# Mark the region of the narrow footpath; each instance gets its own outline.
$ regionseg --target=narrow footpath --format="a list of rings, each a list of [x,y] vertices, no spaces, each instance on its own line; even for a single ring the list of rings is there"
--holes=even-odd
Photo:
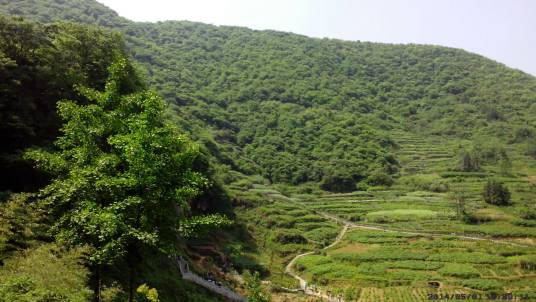
[[[435,237],[453,237],[462,239],[483,241],[487,241],[498,244],[503,244],[521,247],[531,247],[531,245],[522,244],[510,241],[498,239],[493,239],[485,237],[480,236],[476,236],[462,235],[454,233],[450,234],[441,233],[425,232],[420,232],[409,230],[392,229],[381,227],[362,224],[357,224],[343,219],[335,215],[327,213],[328,212],[314,211],[322,216],[348,226],[352,228],[359,228],[364,229],[381,231],[388,232],[395,232],[413,235]]]
[[[197,284],[207,289],[208,290],[223,296],[232,301],[243,302],[247,302],[247,298],[239,294],[224,286],[209,281],[194,273],[189,270],[189,266],[187,262],[183,259],[181,257],[177,256],[175,260],[183,279]]]
[[[331,302],[339,302],[343,301],[341,297],[336,297],[315,288],[309,287],[307,281],[294,272],[293,267],[297,260],[305,256],[309,255],[314,254],[314,250],[309,252],[303,253],[296,256],[289,262],[285,269],[285,272],[293,277],[298,280],[300,285],[300,289],[305,293],[309,295],[325,299]],[[329,245],[323,248],[325,250],[330,248],[334,246],[340,242],[348,230],[352,227],[348,224],[344,224],[342,229],[337,236],[333,242]]]

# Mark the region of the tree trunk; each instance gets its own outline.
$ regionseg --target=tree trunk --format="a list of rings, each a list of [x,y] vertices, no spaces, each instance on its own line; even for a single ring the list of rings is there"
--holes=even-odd
[[[101,268],[100,264],[97,264],[95,270],[94,292],[94,297],[93,301],[96,302],[100,302],[101,300]]]
[[[127,253],[127,264],[129,268],[128,284],[129,288],[129,297],[128,301],[132,302],[134,301],[135,291],[136,291],[135,287],[136,267],[138,258],[137,256],[137,252],[136,245],[132,243],[128,246]]]
[[[128,301],[131,302],[135,301],[134,300],[134,268],[131,266],[130,265],[129,272],[129,297]]]
[[[129,276],[128,280],[129,286],[129,297],[128,302],[133,302],[135,293],[135,277],[136,271],[135,271],[137,263],[139,259],[138,254],[138,246],[136,242],[137,241],[133,241],[128,244],[127,249],[127,264],[129,267]],[[136,221],[134,225],[137,230],[140,226],[140,221],[142,212],[142,208],[138,205],[136,213]]]

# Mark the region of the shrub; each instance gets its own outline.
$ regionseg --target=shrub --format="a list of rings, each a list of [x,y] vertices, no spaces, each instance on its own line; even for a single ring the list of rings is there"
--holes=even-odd
[[[523,289],[521,290],[517,290],[512,293],[515,295],[515,296],[520,298],[520,300],[530,301],[531,300],[536,300],[536,292],[535,292],[531,289]]]
[[[306,222],[302,223],[296,224],[296,228],[300,230],[301,231],[309,231],[322,228],[329,228],[330,226],[330,224],[325,222]]]
[[[522,269],[535,271],[536,269],[536,255],[527,255],[519,257],[518,262],[519,265]]]
[[[294,227],[295,223],[295,221],[289,220],[282,220],[278,222],[276,222],[276,225],[281,228],[285,228],[290,229]]]
[[[146,284],[142,284],[137,288],[136,293],[137,293],[136,297],[136,301],[139,302],[160,302],[158,292],[155,288],[151,288]]]
[[[114,282],[110,285],[106,285],[102,288],[101,293],[101,301],[106,302],[111,302],[128,301],[128,296],[124,289],[116,282]]]
[[[297,264],[295,265],[300,265],[305,267],[307,268],[311,268],[319,265],[332,263],[330,258],[323,255],[308,255],[297,260]]]
[[[347,215],[346,219],[352,222],[358,222],[362,220],[363,219],[363,215],[361,214],[350,214],[352,215]]]
[[[411,190],[414,191],[418,190],[423,191],[428,191],[440,193],[446,192],[450,189],[447,181],[439,179],[437,176],[423,175],[412,175],[414,176],[405,177],[401,180],[402,184],[403,184]]]
[[[322,180],[320,187],[321,189],[332,192],[351,192],[356,190],[356,182],[351,175],[326,175]]]
[[[431,183],[430,183],[427,189],[429,191],[439,193],[443,193],[449,191],[449,187],[448,183],[441,181],[435,181]]]
[[[382,171],[374,171],[371,175],[367,177],[366,182],[368,185],[375,186],[386,186],[388,187],[392,185],[394,181],[393,180],[391,176],[386,173]]]
[[[241,179],[232,183],[234,186],[239,187],[246,190],[249,189],[253,188],[252,183],[250,179],[244,178],[245,179]]]
[[[248,271],[247,270],[244,274],[245,287],[247,291],[248,295],[248,301],[253,302],[268,302],[272,300],[270,293],[265,290],[262,286],[259,272],[254,272],[253,274]]]
[[[512,224],[519,226],[526,227],[536,227],[536,221],[530,220],[518,219],[516,219],[512,221]]]
[[[283,244],[294,243],[299,243],[297,244],[303,243],[307,243],[307,239],[300,234],[291,232],[281,232],[276,234],[275,239],[278,242]]]
[[[87,249],[83,248],[78,248],[70,250],[65,250],[53,244],[46,244],[33,249],[28,249],[19,255],[9,259],[0,271],[0,302],[15,301],[88,301],[91,296],[91,292],[86,286],[88,280],[89,272],[84,266],[82,262]]]
[[[43,212],[32,201],[32,194],[28,193],[22,193],[20,194],[11,194],[6,202],[0,202],[0,261],[10,253],[24,248],[28,247],[30,242],[42,234],[40,234],[45,228],[42,220]]]
[[[282,228],[289,228],[287,229],[293,228],[296,222],[292,216],[288,215],[278,215],[270,217],[265,221],[271,221],[270,226],[276,225],[277,227]],[[268,225],[267,223],[267,227],[269,227]]]
[[[529,156],[533,158],[536,159],[536,141],[533,141],[526,147],[525,153],[528,157]]]
[[[514,136],[514,138],[510,141],[513,143],[517,143],[525,141],[534,137],[534,133],[533,129],[525,126],[523,126],[516,129]]]
[[[432,219],[437,217],[437,212],[425,209],[395,209],[391,210],[386,210],[370,212],[366,215],[367,219],[374,222],[381,223],[397,221],[408,221],[421,220]]]
[[[459,170],[465,172],[472,172],[479,171],[480,169],[480,164],[478,156],[474,154],[468,152],[464,152],[461,156],[460,162],[459,165]]]
[[[531,220],[536,220],[536,209],[528,208],[522,208],[520,212],[520,217],[524,219]]]
[[[464,212],[462,216],[463,223],[464,222],[468,224],[479,224],[490,221],[491,220],[489,217],[481,215],[478,215],[474,213]]]
[[[510,193],[507,187],[502,183],[496,180],[489,179],[484,187],[482,195],[485,202],[490,204],[499,205],[507,205],[510,200]]]
[[[369,244],[376,243],[388,243],[395,244],[400,243],[404,243],[408,242],[406,238],[388,237],[365,237],[361,238],[356,238],[351,240],[354,242],[365,243]]]
[[[231,199],[231,203],[233,207],[238,208],[251,208],[255,206],[255,203],[248,199],[247,199],[240,197],[234,197]]]
[[[380,215],[376,215],[378,216],[373,216],[369,218],[368,217],[368,221],[375,223],[377,223],[381,224],[394,222],[394,219],[390,218],[391,217]]]
[[[230,258],[233,266],[238,272],[242,272],[248,270],[253,271],[257,271],[264,275],[268,274],[268,269],[261,264],[260,264],[253,258],[249,256],[243,255],[239,253],[234,253],[230,255]]]
[[[332,255],[331,258],[338,261],[347,262],[359,262],[358,259],[359,261],[358,255],[354,253],[338,253]]]
[[[492,121],[503,120],[504,118],[503,114],[495,109],[496,108],[486,107],[488,108],[484,108],[483,112],[484,112],[488,121]]]
[[[402,184],[410,190],[412,191],[417,190],[424,190],[424,186],[425,186],[429,183],[428,179],[426,179],[422,176],[413,175],[411,176],[407,176],[400,178],[400,183]]]

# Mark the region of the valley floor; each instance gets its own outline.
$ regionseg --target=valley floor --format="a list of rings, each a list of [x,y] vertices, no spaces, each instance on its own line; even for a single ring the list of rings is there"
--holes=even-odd
[[[530,217],[524,218],[523,212],[534,207],[533,201],[536,196],[536,187],[524,175],[534,175],[534,167],[526,164],[518,157],[514,162],[514,169],[519,165],[516,173],[501,175],[491,166],[481,173],[450,172],[447,165],[455,159],[452,149],[456,142],[439,143],[406,137],[400,149],[402,164],[401,176],[393,186],[341,194],[328,194],[320,192],[300,192],[300,188],[254,183],[250,185],[238,184],[232,189],[242,195],[255,194],[263,199],[259,206],[238,209],[239,218],[252,227],[255,239],[262,238],[261,249],[248,254],[267,268],[267,280],[275,293],[275,301],[315,301],[321,298],[328,301],[424,301],[439,299],[474,301],[490,300],[497,294],[500,298],[536,302],[536,224]],[[512,203],[508,206],[496,206],[483,203],[480,194],[488,175],[500,178],[512,191]],[[453,189],[464,191],[467,211],[479,219],[468,223],[460,219],[452,193]],[[446,184],[447,190],[430,188],[429,183]],[[285,288],[301,289],[301,294],[283,293]]]

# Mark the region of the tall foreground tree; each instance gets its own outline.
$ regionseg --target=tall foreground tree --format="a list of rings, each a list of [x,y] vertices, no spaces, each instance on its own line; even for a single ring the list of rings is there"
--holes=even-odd
[[[103,92],[88,88],[79,87],[80,93],[88,99],[88,105],[78,105],[71,101],[62,101],[58,103],[59,114],[63,121],[62,134],[55,143],[56,151],[33,150],[27,153],[27,157],[35,160],[38,166],[55,175],[55,180],[41,192],[43,199],[55,220],[52,230],[58,241],[73,245],[87,245],[91,246],[90,261],[94,264],[95,288],[95,300],[100,301],[101,266],[116,263],[120,260],[126,260],[130,268],[129,289],[131,302],[134,294],[134,279],[138,250],[144,246],[156,247],[165,252],[173,252],[177,233],[181,227],[180,218],[186,216],[189,210],[189,201],[210,184],[206,177],[192,170],[192,165],[198,154],[197,148],[171,125],[166,123],[163,117],[164,103],[156,94],[144,90],[134,70],[127,60],[121,58],[109,68],[110,75]]]

